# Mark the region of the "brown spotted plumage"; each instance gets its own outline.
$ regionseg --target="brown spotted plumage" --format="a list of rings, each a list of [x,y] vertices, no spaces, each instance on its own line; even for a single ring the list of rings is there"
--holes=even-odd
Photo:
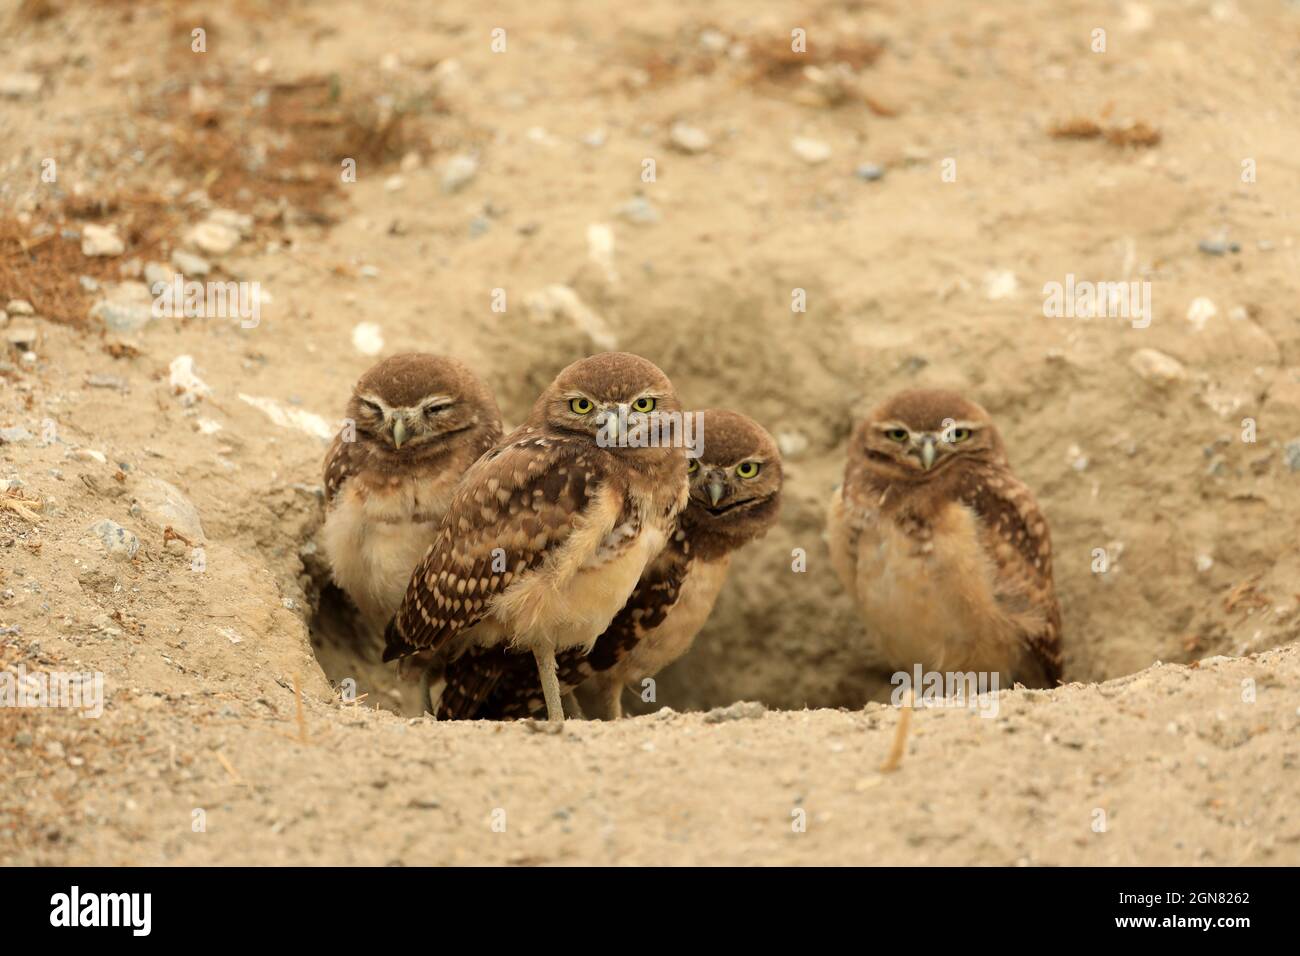
[[[737,413],[710,410],[703,412],[703,443],[699,459],[690,466],[690,501],[667,545],[646,569],[627,602],[587,655],[581,647],[560,653],[557,660],[558,682],[565,693],[589,681],[602,717],[615,718],[621,715],[621,694],[626,685],[638,691],[640,683],[686,653],[709,614],[726,577],[733,552],[764,533],[777,519],[782,481],[781,460],[774,441],[757,423]],[[499,719],[526,716],[541,709],[545,700],[529,658],[498,647],[462,656],[448,666],[438,710],[439,719]]]
[[[332,444],[324,462],[326,513],[321,540],[336,583],[349,595],[374,633],[379,635],[401,601],[414,566],[432,541],[455,485],[468,467],[500,438],[501,416],[491,392],[463,362],[425,353],[405,353],[378,362],[358,379],[348,404],[345,425]]]
[[[526,424],[504,439],[468,470],[453,496],[433,544],[416,569],[398,613],[387,630],[385,661],[429,649],[457,656],[468,648],[506,645],[533,654],[552,720],[563,719],[555,671],[555,653],[575,646],[587,651],[626,601],[644,568],[664,546],[687,494],[685,454],[680,446],[619,446],[616,422],[634,428],[651,414],[680,414],[680,406],[669,379],[652,363],[628,353],[605,353],[574,363],[562,372],[536,403]]]
[[[1061,678],[1060,613],[1054,589],[1049,529],[1030,490],[1011,473],[997,428],[982,408],[953,392],[916,390],[893,396],[859,423],[850,437],[844,484],[832,498],[827,529],[833,565],[861,612],[868,635],[893,669],[910,672],[918,663],[926,672],[997,672],[1004,683],[1013,680],[1032,686],[1055,686]]]

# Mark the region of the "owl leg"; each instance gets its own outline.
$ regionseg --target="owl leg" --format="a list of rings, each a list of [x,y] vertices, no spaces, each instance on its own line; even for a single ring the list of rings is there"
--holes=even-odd
[[[538,670],[539,678],[546,702],[549,721],[562,723],[564,719],[563,703],[556,668],[555,648],[549,647],[544,649],[537,649],[533,651]]]
[[[621,676],[615,673],[607,672],[598,675],[592,679],[595,686],[598,715],[605,720],[616,720],[622,718],[622,710],[621,703],[623,688]]]
[[[578,719],[586,719],[582,706],[574,693],[571,692],[563,696],[563,702],[567,717]]]

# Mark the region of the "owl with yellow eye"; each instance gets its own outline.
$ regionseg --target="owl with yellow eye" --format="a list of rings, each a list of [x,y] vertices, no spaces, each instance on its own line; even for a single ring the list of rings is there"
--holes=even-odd
[[[689,500],[663,550],[649,563],[628,600],[591,649],[568,649],[557,656],[557,677],[564,694],[581,687],[596,715],[610,720],[621,716],[623,688],[641,689],[639,683],[685,655],[708,618],[725,581],[732,556],[742,546],[764,534],[777,521],[783,477],[779,452],[769,433],[748,417],[730,411],[708,410],[699,414],[703,439],[699,457],[688,459]],[[524,717],[544,709],[544,696],[530,658],[505,647],[475,648],[449,664],[437,706],[438,719],[503,719]]]

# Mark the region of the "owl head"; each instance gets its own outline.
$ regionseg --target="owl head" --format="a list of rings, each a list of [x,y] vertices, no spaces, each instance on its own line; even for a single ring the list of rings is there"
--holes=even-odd
[[[857,425],[850,440],[850,471],[857,467],[869,475],[884,479],[920,482],[932,480],[967,462],[1002,462],[1005,457],[1002,439],[984,408],[950,390],[908,390],[895,395],[878,406]]]
[[[424,353],[404,353],[384,359],[365,372],[356,383],[348,405],[347,416],[356,423],[357,440],[389,457],[418,457],[456,445],[498,438],[502,429],[500,413],[490,390],[466,365],[452,358]]]
[[[778,519],[783,478],[780,454],[772,437],[751,418],[731,411],[711,409],[702,412],[702,449],[699,457],[688,459],[689,503],[680,520],[694,545],[699,546],[701,537],[707,536],[731,550],[765,533]]]
[[[661,454],[672,451],[655,440],[664,433],[661,427],[675,418],[680,421],[681,406],[672,383],[658,367],[648,360],[629,353],[610,352],[595,355],[575,362],[563,369],[535,404],[529,424],[544,425],[563,433],[590,437],[603,447],[634,453],[657,447]]]

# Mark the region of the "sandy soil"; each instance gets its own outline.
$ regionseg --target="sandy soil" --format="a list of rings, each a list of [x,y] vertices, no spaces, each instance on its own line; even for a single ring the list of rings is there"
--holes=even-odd
[[[635,3],[618,12],[536,0],[496,6],[358,3],[187,5],[0,2],[0,309],[16,298],[0,330],[0,525],[0,668],[103,672],[107,705],[98,721],[57,710],[0,708],[0,860],[18,863],[698,863],[1300,863],[1300,550],[1300,250],[1300,7],[1270,2],[1050,4],[872,3]],[[444,725],[413,717],[382,668],[359,659],[315,548],[325,438],[369,357],[354,342],[359,323],[379,326],[383,354],[413,348],[452,352],[481,369],[513,422],[562,365],[612,340],[661,364],[690,405],[744,409],[780,437],[789,454],[782,524],[743,554],[696,650],[661,676],[657,712],[612,724],[570,722],[559,736],[527,723]],[[881,773],[901,718],[829,566],[820,528],[854,412],[913,384],[958,386],[991,410],[1052,525],[1065,627],[1066,687],[1003,693],[996,718],[945,708],[915,713],[899,769]],[[215,279],[258,282],[270,296],[254,329],[229,318],[160,319],[136,330],[106,329],[94,303],[170,255],[218,207],[251,217],[236,248],[210,258]],[[1151,282],[1154,319],[1146,329],[1111,319],[1044,318],[1042,287],[1067,278]],[[121,255],[87,259],[78,250],[87,225],[113,226],[126,241]],[[139,539],[134,557],[109,555],[89,528],[107,518]],[[472,153],[478,170],[457,192],[444,188],[447,162]],[[171,369],[185,355],[209,392],[179,395]],[[552,315],[539,305],[552,285],[570,288],[582,306]],[[1176,361],[1165,381],[1134,367],[1146,348]],[[708,134],[698,153],[673,146],[677,122]],[[800,137],[829,147],[829,160],[811,163],[791,146]],[[789,59],[792,28],[807,30],[810,61]],[[348,703],[335,689],[348,676],[367,697]],[[341,159],[357,158],[356,182],[340,183]],[[807,573],[791,571],[792,549],[807,551]],[[207,53],[191,52],[193,28],[206,31]]]

